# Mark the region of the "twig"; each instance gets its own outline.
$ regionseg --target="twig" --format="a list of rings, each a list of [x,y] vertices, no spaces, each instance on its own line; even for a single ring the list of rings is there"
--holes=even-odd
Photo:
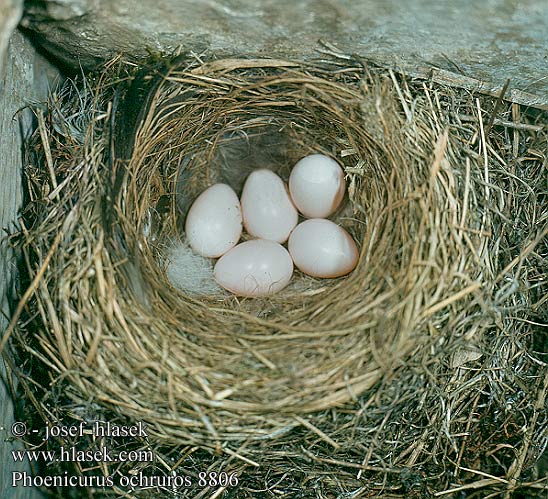
[[[499,119],[498,117],[493,120],[493,125],[519,130],[537,132],[542,132],[546,127],[542,125],[534,125],[530,124],[513,122]],[[477,117],[471,115],[461,114],[457,114],[459,119],[464,122],[476,122],[478,121]]]
[[[489,121],[485,130],[485,136],[489,136],[489,133],[493,124],[497,113],[501,103],[508,88],[511,79],[507,79],[502,89],[498,98],[497,99]]]
[[[446,490],[434,493],[434,497],[439,497],[444,495],[451,494],[465,490],[474,489],[478,489],[501,483],[498,479],[486,479],[488,478],[480,480],[470,483],[451,489]]]
[[[543,385],[538,393],[537,400],[533,409],[533,413],[530,421],[528,422],[527,429],[523,443],[519,454],[512,464],[508,473],[509,481],[509,486],[504,499],[510,499],[512,493],[516,486],[517,481],[520,475],[533,438],[533,434],[539,414],[545,405],[548,389],[548,370],[545,375]]]
[[[44,119],[43,113],[41,109],[38,109],[37,112],[38,128],[44,150],[45,158],[53,188],[52,190],[56,192],[58,185],[56,179],[51,151]],[[58,192],[56,196],[58,200],[59,198]]]
[[[295,419],[301,424],[315,433],[323,440],[330,444],[330,445],[336,449],[340,449],[340,445],[323,432],[318,428],[311,423],[304,419],[298,416],[295,416]]]

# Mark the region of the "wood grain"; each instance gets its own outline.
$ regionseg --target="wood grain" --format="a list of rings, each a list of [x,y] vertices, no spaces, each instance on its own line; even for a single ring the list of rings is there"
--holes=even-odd
[[[7,53],[3,58],[4,64],[0,66],[0,263],[0,334],[5,330],[13,301],[15,270],[15,256],[6,243],[5,232],[13,229],[22,201],[22,178],[21,173],[23,136],[29,133],[33,124],[31,111],[21,109],[31,102],[46,98],[48,74],[54,74],[51,67],[35,52],[31,44],[17,31],[12,34],[7,45]],[[14,419],[14,404],[9,388],[4,360],[3,357],[0,361],[0,470],[0,498],[5,499],[38,499],[44,496],[36,489],[28,487],[12,487],[11,483],[13,471],[29,471],[28,463],[15,463],[10,451],[23,448],[21,442],[11,438],[10,429]],[[14,31],[21,8],[14,7],[14,2],[0,0],[0,50],[4,39],[8,39],[7,30]]]

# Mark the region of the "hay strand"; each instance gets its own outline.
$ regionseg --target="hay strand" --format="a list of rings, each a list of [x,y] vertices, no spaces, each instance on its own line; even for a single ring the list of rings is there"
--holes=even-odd
[[[503,100],[474,95],[425,81],[412,81],[346,57],[305,63],[261,59],[229,59],[202,63],[180,58],[164,69],[157,66],[136,73],[115,60],[94,83],[67,87],[55,97],[35,139],[27,173],[29,203],[25,216],[27,229],[15,239],[24,255],[28,284],[9,331],[47,375],[38,403],[57,407],[54,412],[41,411],[50,422],[73,417],[145,422],[150,430],[148,441],[133,444],[155,449],[157,463],[145,473],[169,475],[179,470],[222,469],[239,473],[239,489],[210,486],[199,492],[203,497],[255,497],[259,490],[287,497],[343,497],[446,497],[463,492],[469,497],[543,491],[532,470],[546,442],[546,324],[548,204],[546,196],[546,116],[542,111],[518,112]],[[344,167],[349,195],[334,219],[351,233],[361,247],[358,268],[347,277],[326,281],[298,274],[289,288],[267,299],[239,299],[215,288],[199,294],[172,286],[168,277],[170,251],[181,242],[185,211],[199,193],[214,182],[228,182],[238,191],[249,172],[262,165],[286,178],[295,160],[313,151],[333,155]],[[124,497],[153,497],[145,490],[117,490]],[[129,462],[118,467],[118,474],[133,472]],[[194,497],[190,491],[179,491],[180,497]]]

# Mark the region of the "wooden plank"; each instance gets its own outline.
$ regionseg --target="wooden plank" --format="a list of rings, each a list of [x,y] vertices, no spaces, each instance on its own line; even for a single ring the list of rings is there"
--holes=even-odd
[[[46,96],[48,75],[52,74],[52,68],[37,54],[32,46],[17,30],[10,38],[4,63],[0,65],[0,259],[0,334],[4,331],[10,312],[10,303],[13,299],[13,291],[15,263],[13,255],[6,243],[4,228],[10,229],[17,218],[22,199],[21,189],[22,145],[22,135],[29,133],[33,124],[32,113],[28,110],[20,111],[24,106]],[[13,460],[11,450],[24,448],[19,440],[11,438],[11,427],[14,420],[14,405],[6,381],[6,370],[3,358],[0,358],[0,498],[5,499],[38,499],[43,497],[39,490],[31,487],[12,487],[12,472],[17,471],[29,471],[29,463],[17,463]],[[0,31],[14,28],[17,20],[2,24],[6,19],[4,15],[15,12],[6,8],[10,1],[0,0]],[[0,35],[0,50],[2,44]]]

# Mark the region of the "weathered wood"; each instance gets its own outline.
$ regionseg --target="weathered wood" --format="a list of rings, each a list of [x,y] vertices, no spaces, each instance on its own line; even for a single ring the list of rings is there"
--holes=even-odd
[[[4,59],[10,37],[20,20],[23,10],[23,0],[0,0],[0,72],[4,64]]]
[[[49,75],[54,71],[17,30],[10,38],[4,64],[0,69],[0,260],[0,337],[5,329],[10,312],[15,274],[15,257],[6,242],[4,229],[10,230],[18,215],[22,200],[21,189],[22,145],[23,135],[29,133],[32,125],[32,116],[29,110],[20,110],[26,105],[38,99],[45,99]],[[37,489],[27,487],[12,487],[11,480],[13,471],[29,471],[28,463],[17,463],[12,459],[11,450],[23,448],[21,442],[12,438],[10,430],[14,419],[14,405],[6,381],[6,367],[1,357],[0,364],[0,495],[3,499],[37,499],[43,496]],[[7,29],[13,30],[18,21],[12,18],[10,22],[0,25],[0,31]],[[0,14],[11,12],[0,7]],[[5,30],[0,40],[7,36]],[[17,8],[10,13],[17,15]],[[0,23],[6,20],[0,16]]]

